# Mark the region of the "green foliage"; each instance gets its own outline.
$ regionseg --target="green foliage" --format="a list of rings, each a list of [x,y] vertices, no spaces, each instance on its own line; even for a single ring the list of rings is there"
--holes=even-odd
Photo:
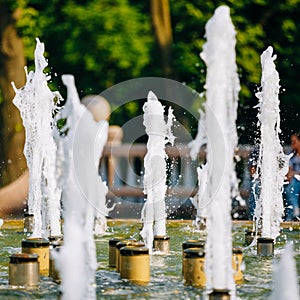
[[[110,86],[120,81],[141,75],[141,69],[150,61],[149,52],[149,48],[151,40],[149,21],[147,23],[145,17],[137,12],[135,8],[128,5],[127,1],[122,0],[120,1],[115,1],[114,6],[110,5],[111,1],[92,1],[88,4],[71,8],[75,4],[70,2],[64,7],[63,12],[66,18],[72,21],[70,32],[72,30],[70,37],[66,39],[64,47],[66,62],[75,67],[78,61],[82,61],[85,69],[105,82],[104,88]]]
[[[27,4],[25,0],[21,1],[20,2],[20,6],[22,9],[22,17],[18,19],[17,26],[18,30],[19,28],[19,32],[22,36],[24,47],[26,57],[29,61],[33,61],[34,57],[35,43],[35,38],[40,36],[42,32],[41,28],[38,23],[38,18],[39,12],[33,8],[31,7],[26,7]],[[33,30],[34,27],[34,32]]]
[[[27,53],[27,58],[31,60],[35,42],[34,37],[38,36],[45,44],[52,69],[60,75],[64,73],[73,73],[78,81],[79,90],[84,94],[100,91],[119,82],[141,75],[141,71],[150,61],[150,52],[153,41],[149,17],[140,13],[135,7],[130,6],[127,0],[107,1],[100,1],[94,0],[85,2],[77,0],[63,1],[56,0],[47,2],[35,0],[28,0],[24,12],[24,19],[18,24],[23,36],[26,47],[31,54]]]
[[[52,84],[61,90],[60,75],[67,73],[74,74],[81,96],[90,93],[98,93],[115,84],[132,78],[146,76],[162,76],[162,67],[159,63],[159,52],[157,48],[151,23],[149,2],[133,0],[88,0],[55,0],[51,1],[35,0],[8,1],[14,9],[17,5],[23,9],[23,16],[18,25],[26,46],[26,53],[29,66],[33,57],[33,50],[35,46],[35,37],[39,37],[45,44],[51,72],[59,74],[53,77]],[[233,23],[237,33],[237,63],[242,89],[240,93],[239,128],[246,127],[248,131],[240,132],[241,135],[251,136],[250,132],[255,130],[256,111],[252,108],[257,102],[255,95],[261,76],[260,55],[270,44],[279,58],[275,61],[280,76],[282,88],[281,97],[284,134],[288,136],[291,129],[295,127],[297,116],[294,108],[299,109],[300,103],[298,77],[300,62],[300,46],[298,42],[300,37],[300,26],[298,19],[300,12],[300,0],[229,0],[225,1],[213,0],[170,0],[171,15],[173,34],[172,58],[173,79],[183,82],[199,92],[204,90],[206,68],[199,56],[205,41],[205,25],[218,6],[224,4],[229,6]],[[136,103],[119,111],[114,119],[124,120],[134,116],[140,108]],[[292,110],[294,117],[289,117]]]
[[[190,1],[178,1],[172,0],[171,5],[173,19],[174,37],[174,50],[175,54],[178,58],[176,61],[176,70],[184,77],[184,81],[193,88],[202,91],[205,80],[205,65],[198,55],[202,52],[202,47],[205,41],[205,24],[212,15],[216,7],[223,4],[230,5],[232,20],[237,32],[237,62],[241,78],[242,90],[240,96],[242,100],[252,97],[252,90],[253,84],[258,84],[260,79],[260,73],[256,71],[260,68],[259,61],[260,51],[264,45],[264,32],[262,26],[246,18],[244,14],[240,14],[241,9],[245,14],[248,10],[252,2],[248,1],[243,1],[241,6],[241,1],[202,1],[198,0]]]

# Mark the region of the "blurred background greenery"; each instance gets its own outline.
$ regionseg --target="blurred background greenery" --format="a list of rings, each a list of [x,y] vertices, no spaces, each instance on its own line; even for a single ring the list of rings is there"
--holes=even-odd
[[[74,75],[80,97],[90,94],[98,94],[113,85],[132,78],[154,76],[170,78],[186,84],[200,93],[204,91],[206,71],[204,62],[200,59],[199,54],[205,41],[205,24],[220,4],[229,6],[233,23],[237,32],[236,39],[237,62],[241,85],[240,100],[237,125],[240,143],[254,144],[257,136],[257,108],[254,108],[258,101],[255,94],[259,88],[261,75],[260,56],[269,45],[273,46],[277,58],[275,62],[280,76],[281,92],[280,91],[282,142],[289,143],[290,132],[299,131],[300,91],[299,77],[300,67],[300,24],[298,20],[300,12],[300,0],[232,0],[228,1],[206,0],[151,0],[147,1],[129,0],[54,0],[50,1],[38,0],[0,0],[0,19],[4,21],[3,14],[15,27],[24,47],[25,65],[34,67],[33,56],[37,36],[44,43],[49,64],[48,72],[52,75],[51,83],[53,90],[59,90],[64,96],[64,87],[61,81],[61,75],[69,73]],[[121,125],[137,113],[140,103],[135,100],[123,108],[113,112],[110,123]],[[2,121],[1,128],[1,161],[5,164],[3,131],[5,127],[3,119],[4,109],[1,108]],[[193,137],[197,130],[197,120],[192,120],[190,126]],[[6,57],[0,54],[0,68],[3,76],[3,67]],[[6,22],[0,21],[2,40]],[[6,100],[2,93],[1,107]],[[185,116],[176,115],[179,120]],[[3,91],[3,83],[0,87]]]

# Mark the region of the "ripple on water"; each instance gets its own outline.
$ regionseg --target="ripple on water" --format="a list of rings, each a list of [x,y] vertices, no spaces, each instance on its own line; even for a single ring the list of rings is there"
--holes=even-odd
[[[205,299],[203,289],[193,287],[185,286],[183,282],[182,273],[182,243],[189,239],[201,238],[201,233],[193,232],[188,224],[174,222],[167,230],[170,240],[170,253],[166,255],[151,254],[151,274],[149,286],[138,286],[120,278],[119,274],[112,268],[108,268],[108,241],[113,236],[118,236],[121,234],[138,235],[139,231],[138,223],[128,225],[128,230],[124,230],[127,224],[121,226],[119,221],[109,232],[114,232],[114,235],[105,235],[96,240],[98,267],[96,274],[96,281],[97,299],[164,299],[168,300],[181,299]],[[278,260],[285,244],[279,243],[275,245],[275,256],[270,258],[265,258],[257,257],[256,251],[256,247],[247,248],[243,247],[243,241],[244,229],[238,227],[233,234],[233,244],[242,246],[245,266],[244,276],[245,280],[242,284],[237,285],[237,297],[242,300],[263,300],[268,299],[272,288],[272,275],[273,263]],[[11,230],[3,235],[0,240],[0,299],[10,300],[21,299],[58,299],[59,286],[52,282],[51,278],[43,277],[39,289],[31,291],[10,289],[8,285],[8,266],[9,256],[14,253],[21,251],[21,241],[24,235],[18,234],[15,230]],[[294,240],[295,257],[297,262],[298,278],[300,282],[300,238],[299,231],[295,230],[291,231],[285,230],[281,233],[285,235],[282,239],[287,241]]]

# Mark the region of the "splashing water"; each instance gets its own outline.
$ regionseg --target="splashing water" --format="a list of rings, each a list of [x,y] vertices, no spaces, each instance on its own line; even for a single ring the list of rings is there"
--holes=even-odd
[[[191,198],[191,201],[196,210],[196,217],[193,223],[200,230],[201,224],[205,224],[205,220],[207,216],[207,204],[205,200],[207,199],[205,194],[207,187],[208,164],[207,163],[197,168],[198,182],[198,191],[195,197]],[[197,135],[196,135],[195,139],[191,141],[188,145],[190,149],[190,155],[193,160],[196,160],[201,147],[207,143],[206,119],[205,110],[199,109],[200,118],[199,118]]]
[[[294,259],[293,247],[293,243],[288,242],[285,247],[283,254],[282,254],[279,262],[274,266],[273,277],[274,289],[271,295],[270,300],[287,300],[291,299],[296,300],[300,300],[300,291],[297,278],[297,273],[296,262]]]
[[[190,155],[193,160],[196,160],[197,157],[199,152],[200,148],[207,143],[207,138],[206,125],[206,121],[205,112],[201,109],[199,109],[200,119],[199,117],[198,127],[198,131],[195,139],[188,144],[188,146],[190,149]]]
[[[60,117],[67,117],[67,121],[63,130],[67,130],[67,134],[63,137],[65,157],[64,166],[64,188],[63,192],[64,216],[64,244],[61,250],[56,257],[55,262],[60,272],[62,280],[61,290],[62,290],[62,299],[96,299],[95,284],[95,274],[97,267],[96,251],[93,233],[94,223],[95,218],[98,212],[105,218],[109,210],[105,207],[105,197],[107,192],[107,188],[98,174],[98,164],[105,144],[107,139],[108,125],[106,121],[95,122],[92,115],[80,102],[72,75],[63,75],[62,80],[67,87],[68,95],[67,103],[60,113]]]
[[[258,230],[262,227],[262,236],[267,237],[276,238],[280,232],[280,225],[284,211],[282,196],[284,177],[288,170],[288,156],[285,155],[279,139],[280,127],[279,100],[278,96],[280,87],[279,82],[279,76],[274,63],[276,56],[273,56],[273,47],[268,47],[261,56],[262,74],[261,84],[262,90],[256,94],[259,100],[259,111],[258,116],[260,127],[261,137],[258,164],[256,179],[258,175],[261,183],[261,189],[256,206],[255,212],[256,226]]]
[[[34,214],[34,229],[31,237],[47,237],[50,235],[57,236],[61,236],[60,219],[60,202],[61,192],[57,185],[56,178],[56,146],[53,136],[53,120],[52,115],[56,108],[56,104],[61,98],[58,92],[52,92],[48,87],[47,83],[51,78],[44,73],[44,70],[48,64],[43,56],[44,52],[44,44],[37,39],[36,49],[34,54],[35,58],[35,71],[26,72],[26,83],[23,88],[18,89],[13,85],[16,95],[13,102],[20,111],[25,129],[26,135],[24,150],[24,154],[26,158],[29,171],[29,182],[28,205],[29,213]]]
[[[207,240],[206,247],[205,266],[207,281],[206,287],[208,291],[212,289],[226,289],[230,290],[232,295],[235,294],[235,287],[232,274],[232,267],[231,206],[232,173],[234,172],[234,152],[237,142],[236,126],[235,126],[238,95],[240,88],[236,64],[235,46],[236,42],[235,37],[236,32],[230,18],[230,12],[228,6],[220,6],[216,10],[213,16],[206,24],[206,35],[207,41],[203,47],[203,51],[200,55],[207,65],[206,90],[206,126],[208,139],[207,150],[208,176],[207,195],[209,203],[207,210],[208,215],[207,220]]]
[[[191,199],[192,203],[196,210],[196,217],[194,223],[194,224],[199,230],[202,222],[204,224],[207,217],[207,204],[205,200],[207,199],[206,192],[207,192],[208,176],[208,165],[207,163],[197,168],[198,180],[198,191],[195,197]]]
[[[165,144],[169,142],[173,145],[175,137],[172,135],[171,129],[174,118],[172,107],[169,107],[167,124],[164,119],[164,107],[158,100],[155,94],[151,90],[148,94],[147,102],[143,105],[144,117],[144,125],[146,128],[146,133],[148,134],[147,153],[144,159],[145,172],[144,179],[144,192],[147,196],[147,199],[142,210],[142,214],[143,228],[140,234],[143,238],[150,252],[152,251],[154,235],[166,236],[166,222],[165,199],[165,194],[167,189],[166,182],[166,160],[167,156],[165,150]]]

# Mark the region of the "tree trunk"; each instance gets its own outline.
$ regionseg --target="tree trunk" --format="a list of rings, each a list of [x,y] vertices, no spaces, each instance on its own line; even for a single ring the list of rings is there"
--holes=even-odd
[[[162,64],[164,72],[167,77],[172,74],[172,64],[171,66],[172,58],[171,52],[172,42],[172,35],[171,18],[170,13],[169,0],[151,0],[151,16],[156,38],[160,49],[161,53]]]
[[[12,182],[22,174],[26,169],[26,162],[23,151],[25,136],[21,118],[18,110],[12,102],[15,94],[11,84],[12,80],[18,88],[25,85],[25,75],[24,68],[25,64],[24,51],[22,41],[18,35],[15,26],[17,11],[12,15],[9,9],[2,2],[0,5],[0,85],[2,101],[0,105],[0,120],[1,124],[0,131],[1,138],[0,149],[0,156],[1,160],[0,169],[0,185],[5,185]]]

